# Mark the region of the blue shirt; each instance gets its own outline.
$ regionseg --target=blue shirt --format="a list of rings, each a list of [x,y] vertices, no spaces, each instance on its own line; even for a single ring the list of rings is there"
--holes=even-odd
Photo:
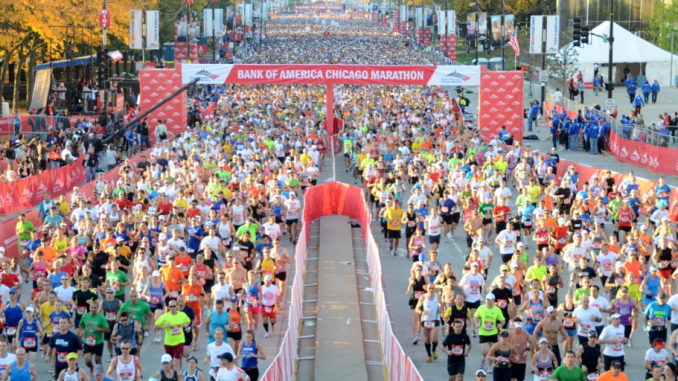
[[[656,93],[660,91],[660,85],[656,82],[654,83],[653,83],[651,87],[651,91],[654,93]]]
[[[59,332],[54,334],[50,340],[49,344],[50,348],[54,348],[54,354],[65,353],[75,353],[83,348],[82,343],[78,337],[75,333],[69,331],[64,336]],[[63,368],[67,366],[67,361],[60,362],[57,356],[56,363],[58,368]]]
[[[642,88],[642,92],[645,94],[649,94],[651,92],[651,88],[650,84],[646,82],[643,86]]]
[[[199,249],[201,241],[200,239],[201,238],[205,236],[204,230],[203,230],[202,226],[200,226],[194,227],[192,226],[187,228],[187,231],[189,235],[188,247],[189,248],[195,251]],[[198,237],[200,237],[196,238],[192,236],[190,236],[191,233],[192,234]]]
[[[667,304],[660,305],[656,300],[648,305],[644,312],[645,316],[650,322],[650,330],[653,331],[658,330],[654,327],[660,328],[664,328],[671,318],[672,307]]]
[[[62,271],[59,273],[51,273],[48,277],[53,289],[59,287],[61,284],[61,280],[62,276],[68,276],[67,272]]]

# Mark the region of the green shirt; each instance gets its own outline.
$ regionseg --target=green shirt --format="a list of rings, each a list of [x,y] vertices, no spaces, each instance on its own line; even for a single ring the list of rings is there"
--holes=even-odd
[[[474,316],[480,318],[479,336],[489,336],[496,335],[498,332],[497,326],[498,326],[497,322],[503,322],[505,319],[502,312],[500,308],[495,305],[491,310],[485,305],[481,305],[477,310]]]
[[[585,295],[590,296],[591,294],[590,288],[589,290],[585,290],[582,288],[578,288],[575,292],[574,297],[574,301],[576,302],[580,301],[583,296]]]
[[[525,277],[526,280],[529,281],[533,279],[536,279],[540,281],[543,280],[548,271],[547,267],[544,265],[542,265],[538,267],[536,266],[530,266],[527,270]]]
[[[478,211],[481,216],[486,219],[490,219],[490,221],[493,217],[494,204],[492,203],[481,203],[479,206]]]
[[[84,331],[84,341],[85,345],[92,346],[102,344],[104,341],[104,332],[94,330],[93,327],[105,328],[109,328],[109,324],[103,314],[99,313],[95,316],[94,316],[89,312],[84,314],[80,320],[80,325]]]
[[[164,327],[169,323],[169,327],[165,328],[165,337],[164,344],[167,346],[174,346],[185,343],[185,337],[183,331],[183,325],[191,322],[190,318],[183,312],[179,311],[173,316],[171,312],[161,315],[155,322],[155,326],[159,328]]]
[[[19,232],[19,239],[22,240],[30,240],[31,238],[31,232],[35,230],[34,226],[31,222],[26,220],[22,223],[21,221],[17,222],[16,227],[16,231]]]
[[[252,242],[255,243],[256,241],[256,233],[258,229],[258,224],[254,223],[252,223],[249,227],[245,224],[240,227],[237,231],[236,233],[236,237],[241,237],[246,231],[250,233],[250,237]]]
[[[621,201],[613,200],[608,203],[608,207],[611,212],[613,213],[613,218],[618,220],[619,216],[619,211],[622,206],[623,206],[623,202]]]
[[[141,324],[141,328],[143,331],[145,324],[147,316],[151,315],[151,311],[148,303],[140,300],[139,299],[135,305],[131,301],[127,301],[121,305],[119,312],[118,310],[118,314],[122,311],[127,311],[129,315],[130,322],[138,322]]]
[[[120,296],[125,294],[125,286],[121,284],[130,280],[124,271],[119,270],[115,273],[109,272],[106,275],[106,282],[113,288],[115,292],[115,296]]]
[[[556,378],[559,381],[587,381],[587,377],[585,373],[580,368],[575,365],[572,370],[569,370],[566,365],[561,365],[553,372],[552,377]]]

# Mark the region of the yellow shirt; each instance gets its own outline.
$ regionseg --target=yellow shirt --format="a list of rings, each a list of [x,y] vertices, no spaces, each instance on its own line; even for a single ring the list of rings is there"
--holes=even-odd
[[[173,204],[175,207],[179,208],[188,209],[188,201],[185,199],[176,199]]]
[[[61,215],[66,216],[70,214],[71,210],[69,203],[64,201],[65,202],[60,202],[59,210]]]
[[[223,196],[228,200],[229,198],[230,200],[231,192],[228,188],[219,186],[219,187],[214,189],[212,192],[212,197],[216,197],[219,193],[220,191],[223,192]]]
[[[44,303],[40,307],[40,316],[44,330],[45,334],[52,334],[53,330],[53,325],[50,316],[56,309],[55,305],[50,305],[49,301]],[[62,311],[67,312],[66,308],[62,306]]]
[[[504,161],[499,161],[494,163],[494,166],[498,172],[502,174],[506,173],[506,171],[508,163]]]
[[[359,163],[359,167],[360,169],[364,169],[364,167],[362,167],[362,163],[363,161],[367,156],[368,155],[362,153],[358,155],[357,159],[357,163]]]
[[[401,220],[404,213],[403,209],[390,207],[386,210],[385,217],[387,221],[387,230],[393,230],[397,231],[401,230]]]
[[[300,160],[303,165],[306,166],[308,161],[312,159],[311,155],[307,154],[303,154],[301,155],[300,156]]]
[[[55,238],[53,239],[54,245],[54,249],[57,253],[61,253],[66,251],[68,247],[68,241],[66,237],[64,237],[60,240]]]
[[[532,186],[528,187],[528,193],[531,197],[534,203],[535,202],[538,200],[538,199],[541,193],[541,188],[537,185]]]

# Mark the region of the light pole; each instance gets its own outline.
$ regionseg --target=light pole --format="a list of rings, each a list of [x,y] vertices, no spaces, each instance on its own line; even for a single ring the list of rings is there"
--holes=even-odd
[[[477,9],[477,13],[475,18],[476,24],[476,29],[474,34],[476,47],[476,65],[479,65],[479,47],[478,43],[479,27],[479,17],[481,12],[480,5],[479,3],[474,2],[469,4],[470,9],[471,8],[475,7]]]
[[[668,86],[672,87],[673,85],[673,65],[674,45],[674,40],[675,32],[671,32],[669,35],[671,38],[671,49],[670,54],[671,52],[670,67],[670,85]]]
[[[506,15],[505,8],[505,2],[506,1],[502,0],[502,5],[501,26],[501,49],[502,67],[502,71],[506,70],[505,64],[505,60],[504,56],[505,52],[505,13]]]

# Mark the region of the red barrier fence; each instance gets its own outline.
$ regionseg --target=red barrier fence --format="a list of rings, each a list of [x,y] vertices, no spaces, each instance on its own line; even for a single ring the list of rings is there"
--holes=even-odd
[[[5,214],[16,213],[36,206],[44,200],[45,193],[50,193],[54,199],[63,193],[69,192],[74,187],[86,180],[86,171],[82,164],[84,156],[82,156],[73,163],[57,169],[45,171],[43,173],[19,180],[10,182],[0,183],[0,214]]]
[[[278,354],[263,376],[261,381],[294,380],[294,367],[297,357],[297,344],[303,299],[303,274],[305,270],[306,247],[310,234],[307,224],[318,218],[334,214],[345,216],[360,222],[367,253],[367,260],[374,294],[380,340],[385,366],[391,380],[416,381],[423,379],[410,359],[402,349],[392,329],[383,290],[381,267],[378,247],[372,235],[370,227],[370,213],[364,201],[363,193],[360,188],[337,182],[331,182],[308,189],[304,197],[304,208],[300,241],[297,245],[297,256],[295,260],[296,271],[292,294],[292,304],[290,308],[290,324]]]
[[[641,142],[625,139],[621,137],[614,131],[610,131],[609,142],[609,149],[619,161],[641,167],[645,168],[651,171],[676,176],[678,176],[678,162],[675,157],[678,151],[674,148],[661,147]],[[573,118],[578,115],[576,111],[565,109],[561,106],[555,106],[556,110],[561,114],[564,110],[568,116]],[[545,111],[548,116],[555,105],[545,101]]]

